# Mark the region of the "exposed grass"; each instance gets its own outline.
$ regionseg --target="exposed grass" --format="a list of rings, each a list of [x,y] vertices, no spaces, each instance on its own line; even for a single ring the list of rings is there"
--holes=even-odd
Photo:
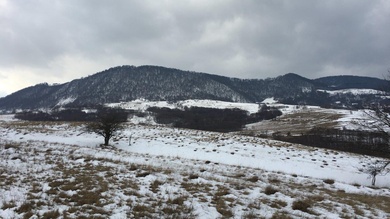
[[[225,196],[230,194],[229,188],[222,186],[218,186],[218,188],[214,195],[212,199],[212,203],[214,204],[217,211],[225,218],[230,218],[234,216],[234,215],[231,209],[232,208],[227,205],[228,200]]]
[[[292,218],[289,213],[280,211],[279,211],[275,213],[274,213],[271,218],[272,219],[292,219]]]
[[[12,201],[10,202],[8,202],[2,203],[2,208],[0,209],[7,210],[5,209],[10,209],[16,207],[16,204]]]
[[[265,194],[268,195],[272,195],[276,193],[277,192],[279,191],[274,187],[269,185],[269,186],[266,187],[264,191]]]
[[[259,181],[259,177],[257,176],[253,176],[249,178],[248,181],[254,183],[255,183]]]
[[[58,210],[53,210],[51,211],[45,212],[42,216],[41,218],[44,219],[50,219],[59,218],[60,214]]]
[[[268,205],[273,208],[280,209],[284,208],[288,206],[288,203],[282,200],[279,200],[277,199],[273,201]]]
[[[196,174],[190,174],[188,177],[189,180],[196,179],[197,179],[200,177]]]
[[[15,149],[19,149],[20,145],[19,143],[7,143],[4,145],[4,149],[7,150],[12,148]]]
[[[331,185],[335,183],[336,182],[332,179],[325,179],[323,182],[327,184],[330,184]]]
[[[293,202],[292,207],[293,210],[298,210],[300,211],[309,213],[309,209],[311,206],[310,202],[308,201],[310,200],[297,200]]]
[[[244,134],[255,136],[259,136],[262,135],[267,136],[266,132],[267,133],[271,133],[278,132],[283,135],[288,135],[286,134],[295,135],[304,133],[315,127],[328,128],[335,128],[338,124],[337,120],[343,115],[340,115],[331,113],[308,110],[304,110],[298,112],[284,115],[280,117],[276,120],[263,121],[260,125],[252,127],[248,130],[243,131]]]
[[[152,182],[150,186],[150,190],[154,193],[157,193],[159,191],[159,187],[164,184],[164,183],[158,180],[156,180]]]

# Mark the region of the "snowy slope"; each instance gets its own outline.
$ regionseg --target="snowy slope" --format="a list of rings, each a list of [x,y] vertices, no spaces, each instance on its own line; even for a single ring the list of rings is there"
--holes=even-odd
[[[362,95],[367,95],[371,94],[380,95],[385,95],[386,93],[387,92],[371,89],[342,89],[340,90],[332,90],[334,91],[326,90],[317,90],[319,91],[329,93],[330,95],[345,94]]]
[[[243,103],[229,102],[213,100],[189,100],[172,102],[162,101],[149,101],[141,99],[142,100],[137,100],[129,102],[115,103],[106,104],[107,106],[112,107],[119,107],[125,109],[137,110],[144,111],[151,107],[165,107],[173,109],[175,108],[179,109],[183,109],[186,107],[203,107],[207,108],[228,109],[232,109],[236,108],[248,111],[248,112],[253,113],[257,112],[259,109],[259,104],[249,103]]]
[[[58,204],[49,208],[41,208],[32,214],[49,214],[53,208],[72,218],[85,214],[92,216],[86,209],[89,205],[73,205],[62,201],[57,197],[70,198],[75,197],[84,198],[80,194],[83,188],[67,189],[72,183],[92,174],[103,183],[107,181],[111,186],[98,188],[104,192],[95,194],[102,200],[92,205],[102,210],[94,216],[109,218],[128,218],[140,216],[137,208],[153,206],[149,216],[158,217],[159,212],[169,212],[169,206],[175,206],[177,212],[190,210],[194,218],[206,218],[229,217],[240,218],[250,215],[269,218],[273,215],[288,215],[294,218],[311,218],[316,215],[320,218],[358,217],[356,218],[389,218],[390,213],[385,211],[390,195],[390,176],[378,176],[377,184],[383,189],[372,189],[368,187],[370,180],[358,170],[366,162],[376,158],[322,149],[318,149],[281,142],[232,134],[224,134],[183,129],[176,129],[158,126],[144,126],[131,124],[111,142],[114,147],[104,148],[98,146],[103,140],[94,134],[84,133],[82,124],[72,123],[28,123],[14,120],[9,116],[0,116],[0,157],[1,177],[7,176],[13,179],[13,184],[1,184],[0,194],[0,218],[18,218],[24,215],[15,211],[29,200],[40,200]],[[315,198],[317,203],[312,203],[309,212],[291,209],[294,202],[305,197]],[[373,208],[372,203],[361,202],[350,204],[349,199],[366,199],[376,195],[378,200],[383,200],[385,204]],[[265,191],[271,184],[278,192],[273,195],[267,195]],[[125,180],[133,180],[131,188],[121,186]],[[69,176],[67,167],[76,172]],[[35,193],[38,189],[30,186],[36,184],[39,188],[40,193]],[[362,209],[363,213],[353,209],[357,206]],[[336,183],[323,183],[330,179]],[[140,203],[151,203],[140,207]],[[83,169],[90,171],[86,176]],[[344,195],[336,196],[342,190]],[[28,181],[35,179],[34,184]],[[179,198],[187,200],[181,202]]]

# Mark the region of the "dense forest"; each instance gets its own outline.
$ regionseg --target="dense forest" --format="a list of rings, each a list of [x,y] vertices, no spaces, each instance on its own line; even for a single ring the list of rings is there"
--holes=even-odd
[[[282,135],[278,133],[274,133],[272,137],[277,140],[317,147],[337,150],[351,152],[360,154],[371,155],[381,157],[386,157],[390,158],[390,146],[389,148],[390,139],[388,134],[381,132],[372,132],[356,130],[342,130],[338,129],[322,128],[315,128],[307,132],[297,136],[289,135]]]
[[[185,108],[184,110],[152,107],[147,110],[154,114],[156,122],[163,124],[169,124],[175,127],[195,129],[202,130],[224,132],[237,131],[242,129],[246,124],[274,118],[281,115],[281,111],[274,108],[270,108],[265,106],[260,109],[258,113],[250,114],[246,111],[238,109],[217,109],[197,107]]]

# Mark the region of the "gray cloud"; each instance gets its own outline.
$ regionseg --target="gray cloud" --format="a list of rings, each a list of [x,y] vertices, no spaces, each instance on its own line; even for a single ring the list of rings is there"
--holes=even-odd
[[[243,78],[261,78],[272,77],[290,72],[294,72],[310,78],[336,74],[349,74],[382,77],[389,67],[390,47],[390,2],[385,0],[330,0],[268,1],[264,0],[232,1],[208,1],[204,0],[192,1],[136,1],[70,0],[66,1],[54,0],[29,1],[15,0],[0,0],[0,67],[0,71],[15,74],[29,73],[34,82],[38,80],[56,82],[62,82],[87,75],[117,65],[135,65],[152,64]],[[4,84],[6,79],[0,78]]]

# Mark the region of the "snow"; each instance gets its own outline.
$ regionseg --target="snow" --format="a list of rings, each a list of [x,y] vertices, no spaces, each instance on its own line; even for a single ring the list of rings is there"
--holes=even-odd
[[[125,109],[129,109],[133,110],[144,111],[151,107],[158,107],[162,108],[164,107],[172,109],[183,109],[186,107],[204,107],[208,108],[227,109],[232,109],[236,108],[240,109],[245,110],[251,113],[256,113],[259,109],[259,105],[254,103],[243,103],[229,102],[213,100],[189,100],[173,102],[161,101],[134,100],[130,102],[112,103],[106,105],[112,107],[119,107]]]
[[[144,122],[141,118],[133,118],[137,123],[128,123],[127,128],[120,133],[118,137],[111,140],[113,148],[103,148],[99,146],[102,142],[101,137],[91,133],[85,133],[82,124],[64,123],[33,123],[29,124],[13,119],[13,115],[0,115],[0,170],[10,172],[19,176],[16,183],[6,187],[0,187],[0,218],[20,218],[24,215],[17,213],[16,208],[2,208],[3,204],[12,202],[18,207],[27,200],[31,185],[23,185],[23,180],[35,173],[36,177],[53,177],[66,182],[56,171],[58,165],[48,161],[59,159],[71,169],[87,165],[102,166],[115,169],[114,176],[106,178],[104,171],[96,175],[108,179],[114,178],[120,181],[131,179],[137,180],[138,186],[137,195],[129,195],[115,185],[102,195],[113,197],[103,209],[112,213],[106,217],[115,219],[129,217],[127,212],[134,208],[122,203],[145,202],[155,197],[166,201],[182,194],[190,197],[182,205],[192,207],[196,218],[218,218],[222,215],[212,203],[213,192],[201,191],[195,196],[182,187],[186,183],[202,186],[207,185],[215,192],[218,188],[230,185],[228,194],[223,196],[224,200],[235,200],[232,209],[236,218],[241,218],[249,208],[259,216],[269,218],[279,211],[265,203],[277,200],[287,203],[282,209],[294,218],[314,216],[307,213],[291,209],[292,202],[298,197],[308,197],[325,190],[336,192],[343,191],[348,194],[384,197],[390,198],[390,175],[377,177],[377,186],[381,189],[372,189],[367,175],[358,170],[362,165],[376,158],[348,153],[310,147],[266,139],[238,135],[234,133],[220,133],[172,128],[156,125],[138,125]],[[110,104],[110,106],[118,106],[129,109],[144,110],[151,106],[168,107],[204,106],[211,107],[238,108],[256,112],[259,104],[230,103],[221,101],[203,100],[180,101],[176,103],[160,102],[147,102],[139,100],[134,102]],[[353,208],[346,204],[338,204],[333,201],[323,201],[332,208],[323,207],[320,203],[314,206],[313,210],[326,218],[340,218],[344,211],[354,214]],[[352,121],[363,118],[365,113],[361,111],[330,110],[343,116],[339,121],[341,125],[353,128]],[[301,110],[327,110],[312,106],[302,107],[278,104],[272,97],[262,102],[279,108],[285,113],[291,113]],[[277,179],[280,183],[275,183],[279,190],[275,195],[268,196],[263,193],[263,189],[271,183],[270,179]],[[50,200],[49,192],[53,192],[49,182],[42,181],[40,184],[42,200]],[[390,213],[378,209],[366,212],[366,217],[386,218],[390,217]],[[258,176],[260,180],[251,184],[246,177],[243,182],[236,176],[240,174]],[[158,188],[159,192],[155,194],[150,191],[151,184],[157,180],[163,182]],[[138,164],[137,173],[129,172],[128,164]],[[198,178],[182,180],[185,174],[198,174]],[[149,171],[150,175],[140,178],[132,175]],[[320,188],[311,192],[305,190],[310,184]],[[324,179],[332,179],[336,182],[332,185],[323,184]],[[67,190],[66,195],[71,196],[78,194],[77,190]],[[5,145],[10,142],[20,146],[5,149]],[[66,206],[58,206],[61,212],[70,209]],[[247,207],[255,202],[260,209]],[[49,210],[40,208],[41,215]],[[234,189],[241,184],[246,186],[241,189]],[[299,189],[294,189],[294,185],[304,185]],[[28,153],[24,154],[19,147],[23,147]],[[153,168],[164,168],[160,171],[152,171]],[[50,153],[51,158],[47,159],[46,153]],[[131,135],[131,145],[128,144]],[[74,180],[77,175],[68,180]]]
[[[276,101],[274,97],[271,98],[267,98],[262,101],[262,103],[267,104],[276,104],[277,103],[277,99]]]
[[[73,97],[67,97],[69,98],[65,98],[60,100],[59,101],[56,106],[63,106],[73,102],[77,99]]]
[[[147,132],[138,126],[133,132],[126,131],[125,134],[131,134],[134,142],[130,147],[124,142],[120,142],[117,147],[123,150],[134,152],[141,154],[147,154],[157,156],[169,156],[185,158],[186,159],[210,161],[216,163],[222,163],[228,165],[263,169],[268,171],[281,172],[289,174],[296,174],[309,177],[325,179],[332,178],[338,181],[352,184],[358,182],[368,185],[367,176],[359,172],[357,168],[361,158],[361,155],[345,154],[331,151],[330,154],[326,155],[327,150],[317,149],[301,146],[298,147],[292,144],[269,140],[241,136],[238,139],[235,135],[224,134],[206,133],[202,132],[201,134],[209,137],[204,138],[199,137],[199,131],[185,130],[185,138],[180,138],[179,133],[184,131],[174,129],[158,128],[151,130]],[[215,143],[209,141],[210,135],[218,139]],[[379,186],[390,186],[384,179]],[[154,137],[156,136],[176,136],[169,138]]]
[[[319,91],[329,93],[330,95],[345,94],[362,95],[374,94],[375,95],[385,95],[386,93],[387,92],[371,89],[343,89],[339,90],[335,90],[333,91],[325,90],[317,90]]]

